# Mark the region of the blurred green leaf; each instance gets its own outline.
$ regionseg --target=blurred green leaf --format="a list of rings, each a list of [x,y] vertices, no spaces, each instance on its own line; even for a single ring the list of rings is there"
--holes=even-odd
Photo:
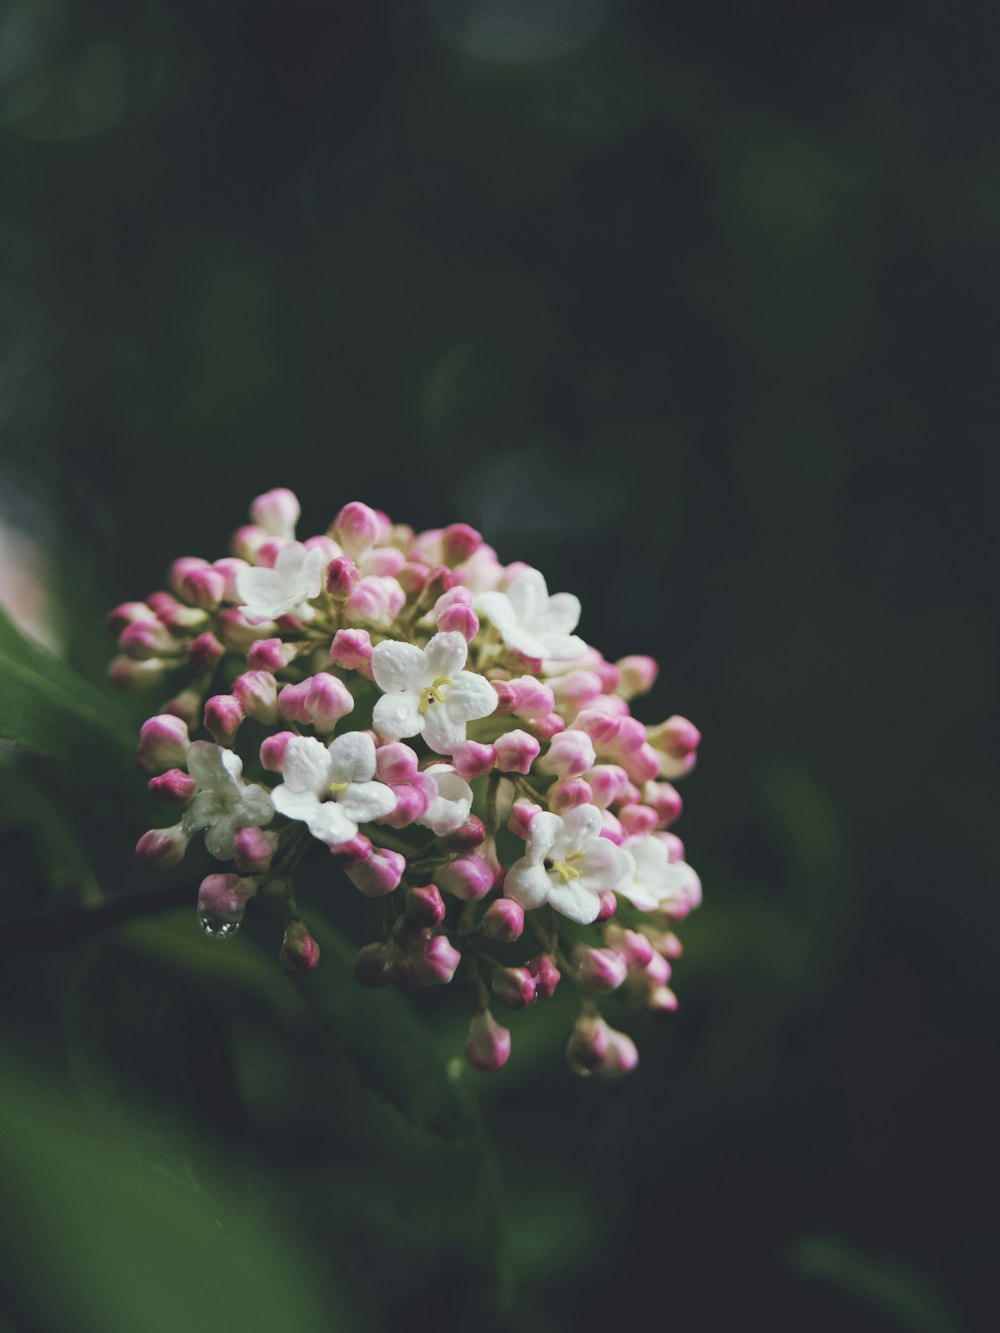
[[[5,1092],[0,1107],[0,1168],[5,1184],[5,1205],[0,1222],[0,1232],[9,1260],[8,1281],[31,1327],[44,1327],[55,1333],[107,1333],[108,1329],[127,1329],[131,1333],[216,1333],[220,1329],[240,1328],[244,1333],[311,1333],[352,1327],[344,1308],[331,1309],[328,1288],[320,1298],[317,1282],[291,1244],[286,1227],[272,1220],[266,1207],[250,1208],[235,1226],[223,1225],[208,1197],[159,1172],[121,1140],[112,1137],[37,1080],[12,1070],[6,1060]]]
[[[958,1333],[961,1327],[931,1282],[905,1265],[892,1261],[864,1256],[845,1241],[834,1236],[803,1236],[793,1244],[788,1254],[789,1264],[803,1276],[824,1282],[856,1300],[861,1304],[890,1318],[901,1328],[918,1333]]]
[[[96,761],[99,757],[125,760],[135,746],[131,728],[109,699],[56,657],[18,632],[4,612],[0,609],[0,735],[28,749],[64,762]]]

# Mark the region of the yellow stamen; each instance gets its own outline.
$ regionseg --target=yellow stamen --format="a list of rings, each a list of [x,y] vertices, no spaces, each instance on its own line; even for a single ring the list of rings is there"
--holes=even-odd
[[[451,678],[444,676],[439,676],[433,682],[423,693],[419,706],[420,714],[426,714],[428,707],[435,702],[444,702],[445,698],[443,687],[451,683]]]
[[[350,783],[345,781],[346,782],[331,782],[328,787],[328,793],[334,796],[344,791],[349,787]]]
[[[571,880],[580,878],[580,873],[572,866],[563,861],[556,860],[552,862],[552,869],[556,871],[565,883]],[[581,854],[577,853],[567,859],[570,860]]]

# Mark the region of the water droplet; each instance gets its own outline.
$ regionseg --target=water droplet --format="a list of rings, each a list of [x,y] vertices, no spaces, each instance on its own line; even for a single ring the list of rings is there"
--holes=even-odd
[[[233,935],[239,931],[243,918],[243,912],[219,915],[199,910],[198,917],[203,932],[213,938],[225,938]]]

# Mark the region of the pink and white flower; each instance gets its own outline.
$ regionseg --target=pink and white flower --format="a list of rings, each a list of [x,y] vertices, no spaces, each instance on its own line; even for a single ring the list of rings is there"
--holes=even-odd
[[[319,595],[323,584],[324,554],[317,548],[309,549],[299,542],[287,542],[278,553],[273,567],[249,566],[239,571],[236,577],[237,594],[246,620],[253,624],[259,624],[285,615],[302,614],[307,602]]]
[[[536,814],[528,826],[525,855],[509,869],[503,891],[528,911],[547,904],[571,920],[584,924],[595,922],[601,910],[601,893],[616,888],[629,869],[627,857],[615,844],[601,836],[601,813],[594,805],[580,805],[560,815],[545,811]]]
[[[627,873],[615,889],[642,911],[666,911],[675,916],[685,916],[701,903],[701,882],[695,871],[683,861],[671,860],[668,843],[653,834],[630,839],[622,849],[628,861]]]
[[[579,658],[587,652],[586,642],[573,633],[581,615],[580,600],[572,593],[549,594],[545,578],[537,569],[525,568],[514,578],[506,592],[488,591],[480,593],[475,602],[476,610],[493,624],[508,647],[532,659],[560,661]]]
[[[375,704],[372,723],[380,735],[391,741],[422,734],[429,747],[441,754],[449,754],[466,739],[467,722],[490,716],[497,707],[497,695],[486,677],[464,669],[469,647],[459,632],[436,633],[424,649],[413,644],[387,640],[375,646],[372,655],[373,676],[383,695]]]
[[[374,821],[391,813],[396,806],[396,797],[391,788],[376,779],[376,748],[369,734],[362,732],[348,732],[325,745],[316,738],[293,736],[285,745],[282,763],[283,782],[272,793],[274,808],[288,818],[305,823],[312,835],[330,846],[343,844],[358,835],[358,823]]]
[[[263,786],[246,783],[242,777],[242,760],[236,752],[200,739],[188,747],[186,758],[187,768],[196,785],[194,793],[183,814],[182,825],[187,836],[204,829],[206,850],[220,861],[233,857],[235,835],[240,828],[261,827],[271,822],[274,812],[271,796]]]

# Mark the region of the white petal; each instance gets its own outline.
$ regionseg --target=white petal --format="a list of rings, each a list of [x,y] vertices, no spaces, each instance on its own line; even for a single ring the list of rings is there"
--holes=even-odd
[[[475,608],[480,615],[486,617],[496,628],[506,641],[508,633],[516,632],[519,624],[517,614],[506,593],[491,591],[480,594],[475,601]]]
[[[229,785],[229,776],[222,757],[222,747],[210,742],[199,740],[191,743],[188,747],[186,757],[189,773],[195,780],[199,788],[211,789]],[[242,765],[235,753],[229,750],[239,764],[238,772],[242,772]]]
[[[308,823],[309,829],[313,836],[329,845],[336,845],[349,840],[357,834],[357,826],[344,812],[336,802],[330,801],[319,805]]]
[[[423,771],[434,778],[438,795],[430,802],[424,815],[416,821],[440,836],[459,828],[469,816],[473,795],[471,787],[449,765],[436,764]]]
[[[205,846],[210,855],[221,860],[229,860],[233,854],[235,833],[238,825],[234,817],[230,816],[216,821],[205,833]]]
[[[308,792],[318,797],[324,793],[330,781],[330,757],[326,747],[317,738],[297,736],[288,741],[282,763],[282,774],[286,785],[294,791]]]
[[[530,822],[526,842],[526,856],[534,862],[541,862],[552,849],[563,828],[562,818],[554,813],[543,811],[535,815]]]
[[[553,884],[550,890],[548,901],[553,908],[572,921],[582,924],[591,924],[600,913],[600,900],[599,896],[580,887],[579,881],[572,880],[565,884]]]
[[[293,791],[286,783],[276,787],[272,793],[272,799],[275,810],[288,818],[308,823],[313,817],[320,804],[318,797],[312,792]]]
[[[347,817],[357,823],[375,820],[392,812],[396,804],[396,797],[390,787],[380,782],[372,781],[356,782],[335,798],[337,805]]]
[[[184,810],[181,821],[184,831],[189,834],[208,827],[215,821],[219,814],[220,807],[217,797],[211,790],[203,790],[197,792]]]
[[[318,596],[322,587],[324,566],[326,559],[324,552],[317,548],[309,548],[301,572],[301,587],[307,600]]]
[[[447,704],[435,703],[429,706],[423,721],[423,735],[426,742],[431,749],[441,754],[451,754],[466,738],[466,720],[455,715]]]
[[[261,827],[269,822],[273,816],[274,808],[270,792],[260,785],[252,784],[244,788],[234,807],[234,815],[239,819],[239,827]]]
[[[580,875],[580,887],[596,894],[617,888],[628,873],[628,861],[622,850],[607,838],[599,837],[591,840],[586,846],[581,857],[572,863]]]
[[[579,622],[581,611],[581,604],[579,598],[568,592],[551,595],[543,620],[544,630],[547,635],[552,634],[571,635]]]
[[[468,653],[468,645],[462,634],[453,631],[436,633],[430,640],[424,652],[424,662],[432,679],[442,676],[453,678],[461,672],[465,666]]]
[[[416,693],[387,693],[377,700],[373,712],[373,725],[383,738],[397,740],[417,735],[424,729],[425,717],[420,711],[421,696]]]
[[[393,640],[387,640],[375,645],[372,654],[372,670],[375,682],[386,693],[419,693],[433,678],[435,673],[428,671],[422,650],[415,645]]]
[[[600,810],[595,805],[588,804],[575,807],[568,811],[562,816],[563,826],[563,837],[558,840],[561,846],[564,842],[568,850],[579,849],[587,841],[598,836],[603,826]]]
[[[377,761],[375,745],[371,737],[365,732],[347,732],[333,740],[328,747],[329,761],[329,782],[368,782],[374,777]]]
[[[498,707],[498,697],[493,686],[485,677],[471,671],[461,671],[455,677],[450,685],[445,688],[446,695],[445,706],[453,717],[464,722],[478,719],[491,715]]]
[[[542,651],[539,655],[554,662],[574,661],[585,654],[588,646],[583,639],[577,636],[539,631],[537,638],[542,647]]]
[[[507,595],[521,624],[527,627],[538,627],[548,603],[549,597],[546,582],[539,570],[529,568],[521,572],[514,580],[507,591]]]
[[[511,898],[527,911],[542,906],[548,899],[552,884],[540,863],[526,857],[514,863],[508,872],[504,882],[504,895]]]
[[[239,604],[253,609],[269,605],[282,599],[284,585],[280,575],[270,568],[248,566],[237,571],[236,586]]]

